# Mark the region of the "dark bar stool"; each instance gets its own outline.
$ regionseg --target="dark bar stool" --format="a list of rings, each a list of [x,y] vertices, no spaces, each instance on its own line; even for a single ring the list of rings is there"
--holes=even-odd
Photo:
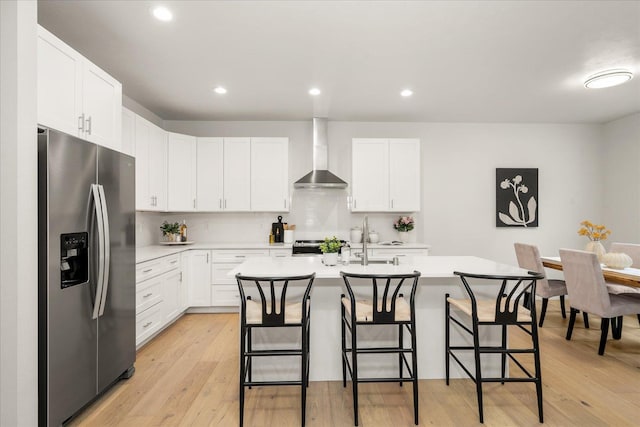
[[[539,418],[539,422],[543,423],[543,407],[538,332],[536,318],[535,297],[529,299],[530,309],[526,308],[524,302],[525,294],[535,295],[536,281],[544,277],[543,274],[530,272],[528,276],[511,276],[487,275],[453,272],[461,278],[468,299],[455,299],[446,294],[445,342],[446,348],[445,358],[446,376],[446,384],[449,385],[450,358],[454,359],[470,378],[475,381],[476,387],[480,422],[483,423],[482,382],[532,382],[536,384]],[[531,336],[532,344],[530,348],[509,348],[507,341],[507,329],[509,325],[517,326]],[[501,376],[496,378],[483,377],[481,367],[481,354],[501,354]],[[501,346],[482,346],[479,341],[479,326],[496,325],[501,326]],[[451,321],[473,337],[473,346],[450,346],[450,327]],[[468,279],[472,279],[479,287],[488,285],[490,282],[500,284],[496,297],[490,300],[476,298]],[[475,377],[455,354],[460,351],[474,351]],[[514,356],[521,354],[533,354],[535,372],[533,376]],[[524,373],[525,377],[506,377],[506,361],[507,357]],[[461,322],[463,317],[471,320],[471,329]],[[455,308],[461,320],[451,315],[451,305]]]
[[[415,323],[415,294],[420,272],[414,271],[414,273],[386,275],[341,273],[348,296],[341,294],[341,318],[343,387],[346,387],[346,375],[348,370],[352,382],[354,413],[354,424],[358,426],[358,383],[381,382],[399,382],[401,387],[404,382],[413,382],[413,395],[415,424],[418,425],[418,383]],[[386,378],[361,378],[358,374],[358,354],[398,354],[398,377]],[[357,338],[357,330],[359,326],[370,326],[373,325],[398,325],[398,346],[358,347]],[[352,285],[366,285],[367,295],[363,300],[355,297]],[[404,343],[404,330],[409,333],[410,346],[406,347]],[[351,346],[347,346],[347,329],[351,336]],[[409,293],[410,297],[407,301],[402,290]],[[407,357],[408,352],[411,356],[410,363]]]
[[[295,385],[301,386],[301,426],[305,426],[306,400],[306,390],[309,378],[310,306],[310,293],[315,277],[315,273],[309,275],[272,277],[255,277],[236,274],[240,295],[240,383],[239,394],[240,426],[243,427],[245,387],[260,386]],[[253,357],[277,356],[301,357],[301,373],[300,380],[262,381],[254,381],[252,377]],[[252,348],[252,329],[257,328],[272,328],[275,327],[300,328],[301,338],[301,346],[295,348],[261,349],[257,350]],[[287,299],[287,292],[300,292],[304,291],[303,296],[294,301]]]

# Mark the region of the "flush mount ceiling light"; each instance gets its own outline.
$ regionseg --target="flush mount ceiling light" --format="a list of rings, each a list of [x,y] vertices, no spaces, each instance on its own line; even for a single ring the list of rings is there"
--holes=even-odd
[[[405,89],[401,91],[400,95],[403,97],[409,97],[413,95],[413,91],[412,91],[408,89]]]
[[[214,92],[218,94],[226,94],[227,92],[227,90],[223,87],[219,86],[215,88],[214,87]]]
[[[589,77],[584,84],[586,88],[606,88],[622,84],[632,79],[633,75],[630,71],[619,69],[609,70],[597,73]]]
[[[313,96],[317,96],[321,94],[321,93],[320,89],[316,88],[311,88],[308,93]]]
[[[152,9],[152,13],[155,18],[161,21],[166,22],[170,21],[173,19],[173,15],[171,11],[167,8],[163,6],[159,6]]]

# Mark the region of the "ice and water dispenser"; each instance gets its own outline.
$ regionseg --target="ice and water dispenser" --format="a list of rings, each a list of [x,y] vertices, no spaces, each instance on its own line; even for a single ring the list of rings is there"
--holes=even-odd
[[[85,283],[89,280],[89,275],[88,232],[79,232],[75,233],[61,234],[60,239],[60,249],[61,287],[65,288]]]

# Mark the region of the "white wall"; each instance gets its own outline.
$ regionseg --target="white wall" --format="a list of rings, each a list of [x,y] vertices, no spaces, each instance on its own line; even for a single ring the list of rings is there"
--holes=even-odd
[[[329,169],[347,181],[351,182],[351,139],[355,137],[418,137],[422,143],[422,212],[415,214],[417,240],[430,244],[434,255],[476,255],[514,264],[513,243],[517,241],[536,243],[543,254],[556,254],[559,247],[583,248],[587,241],[576,234],[581,220],[603,221],[602,144],[602,125],[425,123],[329,122]],[[160,235],[158,227],[164,219],[193,223],[191,238],[203,241],[265,241],[275,214],[160,214],[138,213],[139,229],[138,240],[141,245],[156,242]],[[288,136],[290,140],[290,179],[292,183],[311,169],[311,122],[192,122],[164,121],[167,130],[201,136]],[[495,171],[497,167],[530,167],[539,169],[539,227],[529,229],[495,228]],[[351,214],[347,207],[348,191],[296,191],[292,192],[292,210],[284,219],[298,226],[297,238],[313,238],[335,233],[346,239],[350,227],[361,222],[363,214]],[[396,214],[369,214],[370,222],[384,241],[396,237],[391,225]],[[143,232],[151,227],[151,233]]]
[[[37,178],[36,93],[37,5],[35,0],[1,0],[0,5],[0,144],[0,365],[0,426],[37,426],[37,233]]]
[[[604,218],[606,224],[612,231],[609,241],[628,242],[640,242],[640,178],[638,174],[640,162],[640,112],[608,123],[604,127],[603,145],[605,154],[601,168],[604,173]]]

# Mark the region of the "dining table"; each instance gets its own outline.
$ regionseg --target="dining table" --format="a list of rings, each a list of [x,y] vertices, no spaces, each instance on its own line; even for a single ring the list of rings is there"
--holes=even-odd
[[[603,275],[606,282],[619,284],[636,288],[640,288],[640,269],[634,268],[615,269],[607,267],[603,264],[601,266]],[[541,258],[543,266],[548,268],[563,271],[562,264],[560,257],[547,257],[543,256]]]

